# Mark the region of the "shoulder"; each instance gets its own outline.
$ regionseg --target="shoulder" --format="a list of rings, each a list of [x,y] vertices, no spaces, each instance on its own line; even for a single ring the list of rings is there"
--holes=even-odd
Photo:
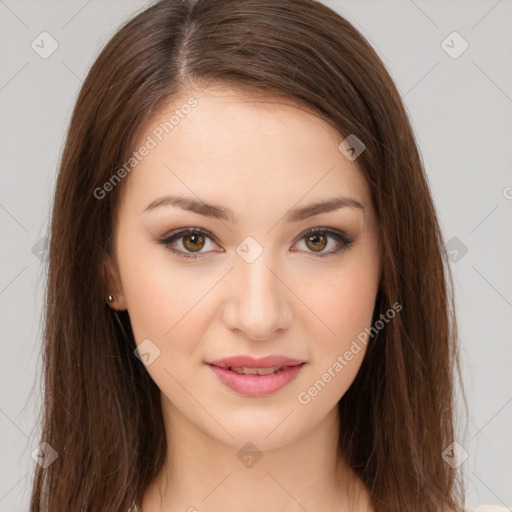
[[[469,510],[466,512],[511,512],[512,509],[500,506],[490,505],[483,505],[473,510]]]

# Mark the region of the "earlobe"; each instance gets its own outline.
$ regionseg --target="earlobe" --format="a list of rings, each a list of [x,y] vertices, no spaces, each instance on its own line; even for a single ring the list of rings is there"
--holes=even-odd
[[[126,303],[124,294],[122,288],[118,269],[110,254],[105,254],[103,269],[104,273],[104,281],[106,289],[105,292],[105,299],[107,303],[112,309],[120,311],[122,310],[126,310]]]

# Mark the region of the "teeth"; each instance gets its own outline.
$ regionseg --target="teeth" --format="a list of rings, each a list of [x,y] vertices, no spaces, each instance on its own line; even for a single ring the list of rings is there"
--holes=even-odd
[[[240,374],[253,375],[269,375],[275,373],[284,367],[276,367],[260,368],[238,367],[229,367],[229,369],[235,372]]]

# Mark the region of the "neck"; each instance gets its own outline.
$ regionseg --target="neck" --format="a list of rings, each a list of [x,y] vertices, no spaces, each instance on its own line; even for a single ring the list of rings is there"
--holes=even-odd
[[[268,446],[268,439],[255,440],[249,448],[246,440],[228,444],[213,438],[188,420],[166,399],[162,399],[168,449],[166,465],[146,491],[140,506],[142,512],[163,512],[180,511],[195,512],[242,509],[246,512],[255,512],[263,510],[267,512],[304,512],[304,510],[347,511],[371,510],[367,490],[359,479],[338,454],[338,442],[339,424],[337,407],[329,412],[322,421],[300,438],[266,449],[259,446]]]

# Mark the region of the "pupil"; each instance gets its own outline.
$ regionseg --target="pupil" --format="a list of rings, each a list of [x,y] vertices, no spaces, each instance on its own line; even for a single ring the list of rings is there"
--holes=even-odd
[[[312,249],[317,249],[321,250],[325,247],[326,243],[326,237],[322,235],[318,235],[316,234],[309,237],[308,236],[308,241],[312,243],[313,245]],[[317,244],[320,243],[320,246]]]
[[[186,248],[193,251],[197,249],[201,250],[202,246],[201,242],[204,241],[204,237],[202,235],[194,234],[189,234],[191,235],[187,235],[184,239],[184,244]]]

